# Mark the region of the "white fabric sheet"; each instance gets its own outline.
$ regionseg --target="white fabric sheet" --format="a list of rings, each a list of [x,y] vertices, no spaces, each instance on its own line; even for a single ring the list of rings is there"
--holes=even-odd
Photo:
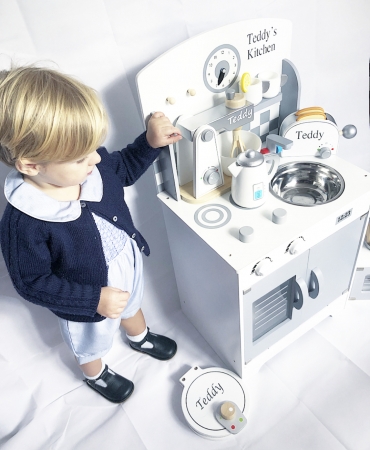
[[[153,331],[164,333],[177,341],[179,349],[177,355],[168,362],[158,361],[130,350],[123,332],[116,333],[113,347],[105,359],[113,369],[135,382],[135,391],[129,400],[121,405],[111,404],[85,385],[72,355],[61,339],[56,318],[48,311],[20,299],[14,291],[4,269],[0,276],[2,289],[0,335],[1,348],[0,365],[0,447],[5,450],[34,449],[80,449],[108,447],[118,449],[132,448],[136,450],[241,449],[264,450],[272,448],[288,450],[306,449],[345,450],[368,450],[370,441],[370,347],[370,301],[349,301],[346,309],[333,317],[328,318],[265,364],[254,378],[243,384],[250,397],[250,408],[247,416],[248,424],[242,433],[213,441],[198,436],[188,426],[181,409],[182,386],[178,380],[191,366],[210,367],[223,367],[223,363],[179,310],[168,315]]]

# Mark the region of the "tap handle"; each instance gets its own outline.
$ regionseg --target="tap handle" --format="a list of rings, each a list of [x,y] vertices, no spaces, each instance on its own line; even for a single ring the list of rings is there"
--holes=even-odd
[[[293,141],[281,136],[273,134],[271,134],[267,136],[266,141],[266,145],[268,149],[269,149],[271,153],[276,153],[276,147],[279,146],[283,148],[284,149],[288,149],[292,147]]]

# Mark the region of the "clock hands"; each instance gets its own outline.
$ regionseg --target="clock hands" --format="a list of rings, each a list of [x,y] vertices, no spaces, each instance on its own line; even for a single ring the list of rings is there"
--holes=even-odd
[[[223,80],[226,74],[226,70],[225,68],[221,68],[218,78],[217,85],[219,86]]]

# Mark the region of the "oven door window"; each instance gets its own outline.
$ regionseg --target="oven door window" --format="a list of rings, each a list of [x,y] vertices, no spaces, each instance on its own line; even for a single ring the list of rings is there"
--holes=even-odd
[[[295,277],[293,277],[275,288],[253,303],[252,307],[253,321],[253,342],[261,337],[281,323],[288,319],[292,319],[292,309],[294,293],[293,288]]]

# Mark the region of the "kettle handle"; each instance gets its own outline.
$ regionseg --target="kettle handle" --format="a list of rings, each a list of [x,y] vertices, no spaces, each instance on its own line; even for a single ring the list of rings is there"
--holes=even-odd
[[[272,159],[272,161],[270,169],[268,172],[268,175],[270,175],[274,167],[275,163],[274,159]]]
[[[269,155],[264,155],[265,162],[267,162],[267,160],[271,159],[271,166],[267,174],[270,180],[273,176],[276,172],[278,167],[278,159],[280,162],[280,156],[277,154],[267,154]]]

